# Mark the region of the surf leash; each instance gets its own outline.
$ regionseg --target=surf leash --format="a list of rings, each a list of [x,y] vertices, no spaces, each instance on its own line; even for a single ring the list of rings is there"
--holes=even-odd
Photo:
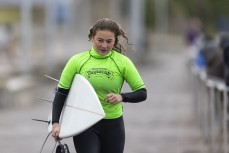
[[[44,142],[43,143],[42,147],[40,151],[40,153],[42,153],[42,152],[47,140],[52,132],[53,131],[49,132]],[[52,153],[54,153],[57,143],[57,142],[56,140],[54,147],[52,151]],[[65,144],[63,144],[67,146],[67,150],[68,148],[69,147]],[[64,152],[63,151],[61,152],[60,153],[66,153]],[[55,153],[59,153],[59,152],[55,151],[57,152]],[[69,152],[65,152],[68,153],[71,153]],[[59,139],[58,141],[60,141]],[[67,151],[69,151],[68,149]]]
[[[57,143],[57,140],[55,143],[54,149],[53,147],[52,153],[54,153]]]
[[[49,132],[44,142],[40,151],[40,153],[42,153],[43,149],[48,138],[52,132],[53,131]]]

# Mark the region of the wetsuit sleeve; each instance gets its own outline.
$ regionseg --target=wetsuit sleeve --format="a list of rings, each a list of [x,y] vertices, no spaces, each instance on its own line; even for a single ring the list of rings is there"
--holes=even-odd
[[[146,100],[147,96],[147,91],[144,87],[143,89],[140,89],[133,92],[125,93],[121,93],[121,95],[124,103],[125,102],[136,103],[141,102],[145,100]]]
[[[144,88],[145,88],[144,82],[143,81],[139,73],[136,68],[132,62],[129,58],[126,58],[126,60],[125,65],[123,69],[124,69],[123,74],[125,80],[129,85],[133,92],[134,91],[138,90]]]
[[[53,103],[52,114],[52,124],[57,123],[59,123],[59,120],[64,104],[69,91],[68,89],[58,88],[54,91],[56,92]]]
[[[127,102],[136,103],[146,100],[147,96],[147,91],[145,87],[144,83],[139,73],[136,68],[132,62],[129,58],[126,58],[123,74],[125,80],[129,85],[133,92],[125,93],[121,93],[122,99],[123,97],[123,102]]]
[[[58,84],[58,89],[57,87],[56,92],[53,103],[52,118],[52,123],[59,123],[59,119],[65,102],[66,98],[70,88],[75,75],[77,72],[77,67],[76,69],[77,64],[76,63],[75,56],[73,56],[67,63],[61,75],[61,76],[60,80]]]
[[[77,73],[78,69],[77,70],[78,66],[77,68],[78,62],[77,64],[76,56],[73,56],[67,63],[61,75],[61,76],[58,86],[59,88],[68,89],[70,88],[75,75]]]

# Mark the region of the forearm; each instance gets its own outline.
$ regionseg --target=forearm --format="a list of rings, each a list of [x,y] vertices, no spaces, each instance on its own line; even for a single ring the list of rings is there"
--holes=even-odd
[[[145,88],[132,92],[127,93],[123,93],[119,94],[122,96],[122,101],[125,102],[136,103],[144,101],[147,99],[147,90]]]
[[[52,114],[52,124],[57,123],[59,123],[59,120],[64,104],[69,91],[68,89],[58,88],[57,88],[53,103]]]

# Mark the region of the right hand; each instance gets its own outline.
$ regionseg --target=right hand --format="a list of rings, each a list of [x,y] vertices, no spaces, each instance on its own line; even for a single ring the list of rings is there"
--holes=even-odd
[[[59,123],[54,123],[52,126],[52,135],[56,141],[58,140],[60,131],[60,127]]]

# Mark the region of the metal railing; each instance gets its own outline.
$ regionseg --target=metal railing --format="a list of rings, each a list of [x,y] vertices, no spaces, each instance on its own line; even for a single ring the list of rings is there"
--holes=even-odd
[[[205,140],[209,143],[211,153],[228,153],[228,91],[229,91],[224,82],[224,80],[209,76],[208,76],[204,70],[200,70],[196,67],[192,67],[193,80],[193,84],[195,104],[195,111],[196,117],[200,126],[203,131]]]

